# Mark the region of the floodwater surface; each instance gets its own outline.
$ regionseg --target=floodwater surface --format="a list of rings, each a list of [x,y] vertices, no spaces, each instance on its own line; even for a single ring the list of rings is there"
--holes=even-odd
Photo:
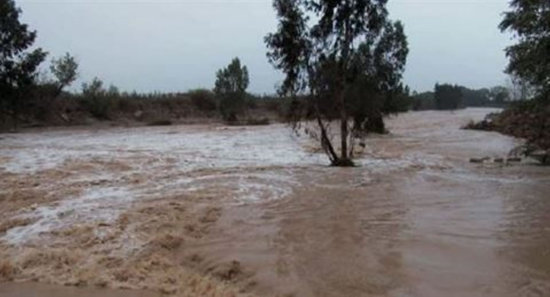
[[[114,129],[102,131],[60,131],[1,136],[0,160],[3,188],[0,192],[0,255],[7,260],[0,264],[0,280],[37,282],[84,287],[78,296],[95,296],[92,287],[146,289],[172,296],[389,296],[393,297],[488,296],[550,296],[550,168],[538,166],[527,160],[517,163],[469,163],[469,158],[502,158],[521,141],[495,133],[459,129],[471,120],[479,120],[494,109],[468,109],[454,112],[418,112],[403,114],[388,121],[389,135],[368,137],[356,168],[330,168],[322,155],[313,152],[310,142],[283,125],[242,128],[208,127],[177,127]],[[0,296],[40,295],[40,286],[10,283],[8,295],[0,283]],[[75,291],[57,286],[56,296],[73,296]]]

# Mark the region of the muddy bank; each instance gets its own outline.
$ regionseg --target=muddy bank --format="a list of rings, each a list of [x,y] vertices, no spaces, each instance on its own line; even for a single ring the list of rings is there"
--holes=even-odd
[[[490,114],[482,121],[469,123],[465,128],[475,130],[494,131],[520,138],[525,139],[528,145],[517,152],[536,158],[543,164],[550,165],[550,104],[540,99],[535,99],[528,101],[514,103],[502,112]]]
[[[4,135],[0,147],[0,210],[2,214],[0,221],[0,279],[7,281],[33,281],[71,286],[142,289],[173,296],[500,296],[542,296],[550,290],[549,210],[550,173],[547,168],[526,164],[470,164],[469,157],[504,156],[521,141],[495,133],[460,130],[470,120],[479,121],[492,109],[469,109],[452,113],[431,111],[404,114],[387,122],[391,135],[370,137],[359,167],[348,169],[330,168],[324,156],[310,152],[308,141],[292,133],[284,126],[223,128],[211,126],[114,129],[73,133],[66,131]],[[57,296],[73,296],[74,291],[59,289]],[[12,285],[15,291],[24,294],[27,285]]]

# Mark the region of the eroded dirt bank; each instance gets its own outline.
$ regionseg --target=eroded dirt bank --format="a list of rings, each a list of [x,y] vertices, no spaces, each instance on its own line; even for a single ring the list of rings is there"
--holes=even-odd
[[[0,281],[38,281],[44,283],[96,287],[142,289],[173,296],[435,296],[545,296],[550,290],[550,169],[526,164],[469,164],[471,157],[503,157],[519,141],[494,133],[458,130],[469,121],[482,119],[491,109],[470,109],[457,112],[422,112],[405,114],[388,121],[392,135],[371,137],[360,167],[351,169],[328,168],[324,156],[308,153],[307,140],[294,135],[284,126],[229,128],[211,126],[114,129],[73,133],[69,131],[0,135]],[[0,296],[22,296],[32,289],[26,284],[10,284],[8,293],[0,289]],[[56,296],[73,296],[74,290],[60,288]]]

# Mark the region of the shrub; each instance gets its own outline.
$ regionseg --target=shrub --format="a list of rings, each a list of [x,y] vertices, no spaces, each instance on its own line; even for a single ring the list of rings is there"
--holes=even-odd
[[[257,119],[251,118],[247,120],[247,125],[268,125],[270,124],[270,120],[266,117],[263,118],[259,119]]]
[[[82,109],[89,112],[92,116],[98,119],[102,119],[106,120],[110,119],[109,112],[112,106],[110,98],[102,95],[98,96],[89,96],[91,97],[83,96],[81,100]]]
[[[113,104],[115,105],[117,110],[121,112],[133,112],[139,109],[138,103],[137,101],[139,100],[126,97],[117,97],[115,101],[117,103]]]
[[[172,125],[172,121],[167,119],[157,119],[159,120],[154,120],[148,123],[147,125],[150,126],[168,126]]]
[[[245,113],[246,107],[246,101],[245,94],[235,92],[221,95],[220,104],[220,112],[222,117],[225,121],[232,122],[237,121],[239,116]]]
[[[217,104],[215,95],[211,91],[203,89],[196,89],[198,90],[193,90],[188,93],[188,95],[194,107],[201,111],[207,111],[205,112],[215,111],[217,108]]]

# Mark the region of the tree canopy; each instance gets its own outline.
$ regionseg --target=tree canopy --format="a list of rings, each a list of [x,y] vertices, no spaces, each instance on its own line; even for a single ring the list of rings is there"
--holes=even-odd
[[[221,99],[220,108],[222,115],[226,120],[233,121],[237,120],[238,116],[243,113],[246,107],[246,92],[249,82],[249,74],[246,66],[241,66],[240,58],[234,58],[230,64],[225,68],[219,70],[216,75],[216,79],[214,91]]]
[[[53,58],[51,63],[50,70],[55,77],[56,77],[59,90],[60,91],[65,87],[70,85],[77,78],[78,74],[77,69],[78,69],[78,65],[74,57],[67,53],[65,55],[57,59]]]
[[[540,93],[545,93],[547,97],[550,92],[550,2],[547,0],[512,0],[510,4],[513,10],[506,12],[503,20],[499,26],[502,31],[509,30],[515,32],[519,42],[507,48],[506,52],[510,61],[506,71],[526,81],[532,85],[538,88]]]
[[[27,25],[20,22],[19,18],[21,11],[15,5],[14,0],[4,0],[0,2],[0,107],[5,111],[10,112],[16,122],[19,110],[23,104],[24,94],[34,82],[37,72],[38,66],[42,63],[46,56],[45,52],[39,48],[29,52],[27,50],[31,47],[35,40],[37,32],[29,30]]]
[[[434,91],[435,108],[441,110],[452,110],[457,109],[463,106],[463,95],[461,86],[446,84],[436,84]]]
[[[246,66],[241,67],[241,63],[239,58],[234,58],[229,65],[225,68],[218,70],[216,76],[217,78],[215,84],[215,92],[219,94],[234,93],[241,93],[246,92],[249,82],[249,78],[248,71]]]

